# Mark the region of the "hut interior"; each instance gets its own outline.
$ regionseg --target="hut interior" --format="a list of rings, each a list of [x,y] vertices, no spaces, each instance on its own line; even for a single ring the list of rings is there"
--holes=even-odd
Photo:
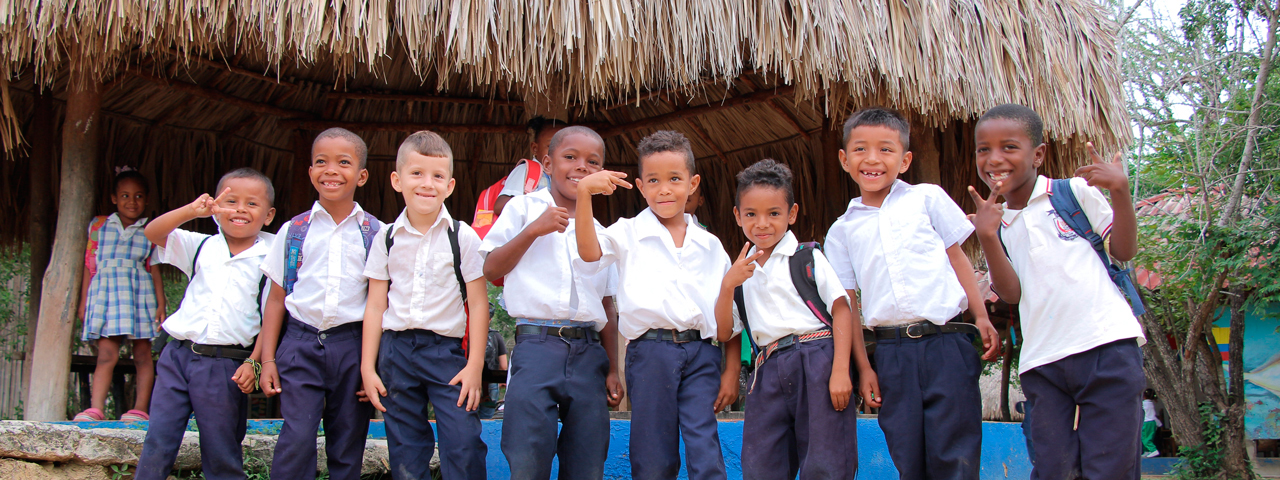
[[[244,165],[261,170],[276,182],[278,219],[307,208],[316,195],[305,174],[312,138],[326,127],[343,126],[362,136],[369,145],[370,182],[356,193],[362,206],[386,221],[395,218],[403,202],[388,184],[398,143],[416,129],[442,132],[457,157],[457,189],[446,205],[455,217],[469,222],[478,192],[505,175],[529,151],[524,123],[535,114],[591,126],[606,138],[606,168],[636,174],[636,142],[657,129],[676,129],[691,138],[706,202],[697,215],[733,251],[746,240],[731,217],[736,173],[759,159],[774,158],[792,167],[801,214],[794,230],[800,239],[820,240],[858,190],[836,161],[843,119],[859,108],[888,105],[909,117],[914,161],[904,180],[941,184],[968,212],[973,210],[966,186],[985,191],[975,172],[972,139],[975,120],[984,110],[1007,101],[1028,105],[1044,116],[1050,156],[1041,172],[1066,177],[1084,161],[1084,141],[1110,152],[1127,144],[1129,135],[1115,52],[1114,26],[1103,6],[1088,0],[980,0],[863,2],[808,0],[752,2],[654,2],[565,0],[472,2],[270,2],[60,1],[9,2],[0,9],[0,73],[5,101],[0,126],[9,160],[0,161],[5,181],[0,189],[0,243],[29,242],[28,230],[63,196],[69,177],[88,177],[94,215],[110,213],[107,195],[114,166],[134,167],[153,181],[149,210],[165,212],[211,190],[222,173]],[[101,94],[93,162],[69,169],[62,162],[74,93],[87,87]],[[637,191],[597,199],[597,215],[605,225],[646,207]],[[196,222],[196,229],[211,231],[211,222]],[[33,204],[31,195],[55,199]]]

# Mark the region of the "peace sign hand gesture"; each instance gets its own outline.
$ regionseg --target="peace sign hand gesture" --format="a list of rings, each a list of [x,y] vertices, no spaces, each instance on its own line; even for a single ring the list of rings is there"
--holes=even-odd
[[[747,279],[753,276],[755,269],[757,265],[756,260],[764,254],[763,250],[759,250],[755,253],[749,256],[747,255],[751,245],[748,241],[744,246],[739,255],[725,276],[722,282],[722,289],[728,289],[735,288],[742,285]]]
[[[216,199],[207,194],[203,194],[190,204],[188,206],[196,218],[203,218],[218,214],[222,214],[235,213],[235,209],[220,206],[223,200],[230,191],[230,187],[226,187]]]
[[[1089,155],[1093,163],[1079,168],[1073,174],[1087,180],[1088,185],[1105,189],[1109,191],[1128,191],[1129,186],[1126,168],[1121,153],[1117,152],[1112,158],[1110,162],[1104,160],[1090,141],[1086,146]]]
[[[982,198],[971,185],[967,188],[976,205],[976,213],[970,217],[974,226],[976,232],[980,235],[995,235],[1002,221],[1004,205],[997,201],[1003,186],[1003,182],[998,182],[993,186],[988,198]]]

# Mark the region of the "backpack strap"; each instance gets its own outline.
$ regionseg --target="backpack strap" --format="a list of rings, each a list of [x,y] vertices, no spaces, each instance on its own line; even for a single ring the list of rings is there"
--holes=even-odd
[[[542,165],[537,159],[528,159],[526,162],[526,176],[523,187],[523,192],[527,194],[535,190],[542,176]]]
[[[468,353],[470,314],[467,308],[468,295],[466,285],[461,270],[461,260],[459,238],[460,221],[453,219],[451,227],[447,232],[453,259],[453,268],[456,279],[459,285],[462,302],[466,318],[465,331],[462,341],[462,347],[464,354]]]
[[[298,279],[298,272],[303,262],[303,246],[310,224],[311,215],[308,211],[297,215],[289,223],[286,235],[286,249],[284,279],[284,288],[286,296],[292,294],[294,286]]]
[[[376,218],[365,210],[360,227],[364,248],[366,253],[365,257],[366,261],[371,250],[373,240],[382,227],[381,222],[376,222]]]
[[[1077,234],[1089,242],[1099,257],[1106,269],[1110,278],[1128,299],[1134,315],[1142,315],[1146,311],[1128,270],[1124,269],[1112,262],[1105,248],[1104,238],[1095,231],[1083,211],[1070,185],[1070,179],[1053,179],[1049,195],[1051,204],[1059,218],[1064,222]]]
[[[192,272],[190,278],[194,279],[197,269],[199,256],[205,244],[213,236],[208,236],[201,240],[201,241],[198,245],[192,260]]]
[[[792,282],[803,302],[816,317],[828,327],[832,327],[832,319],[826,304],[819,293],[816,280],[814,261],[814,251],[821,249],[816,242],[803,242],[798,245],[796,251],[790,258],[790,269]]]
[[[743,326],[743,333],[750,344],[751,352],[751,358],[756,359],[760,351],[760,347],[755,341],[750,329],[748,319],[743,286],[739,285],[734,289],[734,302],[739,312],[740,319]]]

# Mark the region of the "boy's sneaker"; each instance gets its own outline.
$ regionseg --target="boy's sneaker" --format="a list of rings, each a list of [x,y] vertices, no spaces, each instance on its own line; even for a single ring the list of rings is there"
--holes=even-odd
[[[1157,451],[1151,451],[1153,452],[1149,452],[1142,455],[1143,458],[1154,458],[1159,456],[1159,452]]]

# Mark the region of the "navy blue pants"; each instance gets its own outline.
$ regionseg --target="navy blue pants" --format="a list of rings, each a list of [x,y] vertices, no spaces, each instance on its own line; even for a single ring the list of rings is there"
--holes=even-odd
[[[156,382],[154,386],[150,419],[142,451],[134,478],[144,480],[166,480],[175,463],[190,416],[194,412],[200,436],[201,464],[204,478],[214,480],[245,478],[241,445],[247,429],[248,398],[231,379],[243,361],[198,355],[189,348],[181,348],[179,342],[170,342],[164,349],[156,367]]]
[[[381,401],[386,410],[384,414],[391,473],[396,480],[423,480],[431,478],[429,466],[435,447],[435,438],[428,417],[428,402],[433,408],[440,439],[439,445],[442,477],[453,480],[481,480],[486,478],[487,447],[481,438],[481,425],[477,412],[456,406],[462,390],[460,386],[448,384],[467,364],[461,346],[461,339],[441,336],[426,330],[383,331],[379,350],[377,370],[388,393]]]
[[[511,479],[550,479],[553,456],[559,456],[559,479],[598,479],[603,477],[610,435],[606,380],[609,364],[605,350],[598,342],[585,339],[569,339],[542,334],[518,336],[511,360],[511,378],[505,404],[501,448],[511,467]],[[564,425],[557,437],[557,420]]]
[[[323,421],[329,478],[336,480],[359,480],[366,438],[372,410],[371,404],[359,402],[356,393],[362,386],[360,367],[362,322],[349,323],[322,332],[291,317],[275,356],[281,382],[280,402],[283,421],[272,463],[272,479],[314,479],[317,461],[316,442],[318,425]]]
[[[837,412],[832,405],[829,384],[833,364],[834,348],[833,339],[824,339],[805,343],[775,353],[756,369],[751,390],[747,394],[742,453],[743,480],[795,479],[798,472],[801,479],[852,479],[857,471],[856,407]]]
[[[981,399],[978,381],[981,371],[980,359],[968,333],[942,333],[914,339],[905,338],[878,340],[875,352],[878,379],[883,402],[878,419],[885,436],[890,455],[902,479],[959,480],[977,479],[979,475],[982,426]]]
[[[1082,478],[1093,480],[1140,478],[1140,433],[1142,422],[1141,398],[1145,383],[1141,351],[1133,338],[1103,345],[1021,373],[1022,388],[1035,411],[1030,417],[1030,433],[1035,452],[1032,480],[1060,480]],[[1078,430],[1074,429],[1077,405],[1079,409]]]
[[[719,392],[722,354],[720,348],[706,341],[695,341],[677,344],[669,340],[638,340],[628,343],[625,374],[632,405],[631,435],[629,445],[632,478],[642,480],[676,479],[680,469],[679,444],[680,436],[684,439],[688,476],[690,480],[726,479],[726,470],[721,450],[714,404]]]

